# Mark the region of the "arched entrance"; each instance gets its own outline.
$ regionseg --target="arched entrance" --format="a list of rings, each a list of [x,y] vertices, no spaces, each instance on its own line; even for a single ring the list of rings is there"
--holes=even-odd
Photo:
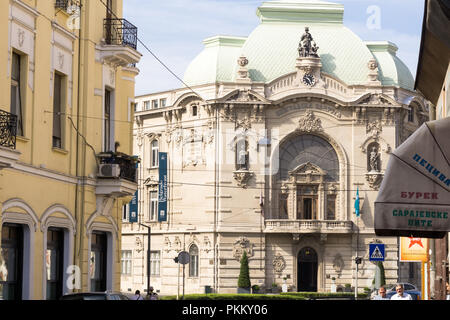
[[[299,292],[317,292],[317,279],[318,261],[317,254],[315,250],[309,247],[305,247],[300,251],[298,255],[297,268],[297,287]]]

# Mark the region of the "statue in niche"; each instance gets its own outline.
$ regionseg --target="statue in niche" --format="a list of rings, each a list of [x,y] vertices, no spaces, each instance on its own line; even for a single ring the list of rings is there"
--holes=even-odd
[[[319,47],[317,47],[315,42],[314,41],[312,36],[309,32],[309,27],[305,27],[305,33],[302,35],[298,50],[300,58],[301,57],[319,57],[317,53]]]
[[[236,147],[237,158],[237,162],[236,164],[237,170],[248,170],[249,167],[248,164],[249,157],[248,156],[247,146],[248,142],[244,139],[242,139],[237,142]]]
[[[370,153],[368,154],[369,160],[369,168],[368,168],[370,172],[380,172],[380,159],[378,150],[378,146],[375,144],[371,144],[370,149]]]

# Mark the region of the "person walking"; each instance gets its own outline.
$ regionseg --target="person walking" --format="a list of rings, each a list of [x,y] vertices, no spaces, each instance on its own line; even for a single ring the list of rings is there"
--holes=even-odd
[[[378,291],[378,295],[376,295],[371,299],[374,300],[389,300],[389,298],[387,298],[386,293],[386,288],[383,286],[381,286]]]
[[[147,295],[147,299],[150,300],[158,300],[158,294],[155,292],[153,292],[154,288],[151,286],[150,285],[149,292]]]
[[[396,291],[397,293],[392,296],[391,299],[392,300],[412,300],[412,298],[410,294],[404,292],[404,288],[402,284],[398,283],[397,283],[396,287]]]
[[[131,300],[144,300],[140,293],[140,290],[136,290],[135,293],[135,294],[132,298]]]

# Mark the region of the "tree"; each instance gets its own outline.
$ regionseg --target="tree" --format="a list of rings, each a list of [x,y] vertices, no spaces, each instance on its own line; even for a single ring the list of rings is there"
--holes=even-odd
[[[240,268],[240,272],[238,280],[238,287],[241,288],[249,288],[251,287],[251,283],[250,279],[249,270],[248,258],[246,252],[247,251],[244,251],[240,262],[241,264]]]
[[[377,261],[375,275],[375,277],[372,283],[374,286],[377,289],[386,284],[385,277],[385,270],[382,261]]]

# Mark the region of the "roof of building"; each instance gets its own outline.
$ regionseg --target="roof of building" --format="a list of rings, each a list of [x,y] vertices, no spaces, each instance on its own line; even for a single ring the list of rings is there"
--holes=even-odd
[[[378,61],[381,81],[383,85],[399,86],[410,90],[414,89],[414,79],[411,73],[404,63],[396,55],[397,47],[388,41],[372,42],[364,42],[353,32],[343,25],[344,6],[340,4],[314,0],[281,0],[264,2],[257,10],[257,14],[261,22],[247,38],[241,37],[220,36],[209,38],[204,41],[205,48],[190,64],[185,73],[184,81],[191,86],[219,82],[231,82],[235,80],[238,68],[237,59],[243,54],[249,61],[248,68],[252,81],[268,83],[284,75],[295,71],[295,65],[298,54],[297,49],[302,35],[305,31],[305,27],[309,27],[311,35],[319,48],[318,52],[323,64],[322,71],[335,77],[350,85],[362,85],[367,83],[367,67],[369,60],[374,58]]]

